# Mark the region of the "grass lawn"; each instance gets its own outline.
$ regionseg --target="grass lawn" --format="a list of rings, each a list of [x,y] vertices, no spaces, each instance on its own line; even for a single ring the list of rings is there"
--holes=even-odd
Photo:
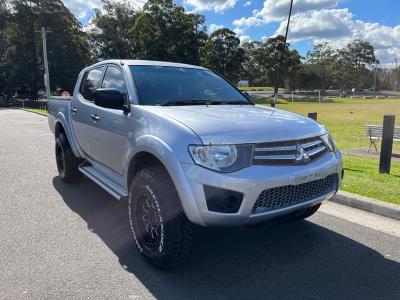
[[[307,102],[297,102],[292,103],[284,100],[279,100],[277,108],[296,112],[305,116],[309,112],[317,112],[319,122],[327,127],[334,138],[339,149],[344,150],[359,148],[367,148],[369,143],[364,133],[364,124],[383,124],[383,115],[388,114],[396,114],[396,126],[400,127],[400,99],[362,99],[338,98],[336,99],[326,99],[323,103]],[[376,159],[344,155],[344,159],[345,175],[342,190],[351,192],[394,203],[400,204],[400,163],[392,161],[391,175],[385,175],[379,174],[378,169],[379,161]],[[400,151],[400,143],[396,142],[394,146],[394,151]],[[266,104],[269,100],[265,99],[256,103]]]
[[[47,114],[47,110],[37,109],[29,108],[25,108],[25,110],[39,113],[44,114],[48,115]]]
[[[240,90],[245,91],[273,91],[273,87],[240,87],[242,86],[238,87]]]

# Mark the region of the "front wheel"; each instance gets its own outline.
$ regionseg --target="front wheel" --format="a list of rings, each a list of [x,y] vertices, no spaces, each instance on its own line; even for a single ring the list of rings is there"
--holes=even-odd
[[[66,183],[74,183],[78,182],[82,179],[83,175],[79,170],[79,165],[81,160],[75,157],[72,151],[68,141],[65,135],[62,133],[57,136],[55,146],[55,152],[57,167],[59,173],[59,177]]]
[[[182,209],[178,195],[174,185],[169,175],[163,167],[155,166],[138,171],[130,187],[129,200],[129,215],[132,233],[138,249],[141,254],[150,264],[163,269],[172,269],[181,265],[190,254],[194,243],[196,230],[195,225],[190,222],[186,217]]]

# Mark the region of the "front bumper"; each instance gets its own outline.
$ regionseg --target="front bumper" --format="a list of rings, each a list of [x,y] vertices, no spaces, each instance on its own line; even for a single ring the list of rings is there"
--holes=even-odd
[[[296,210],[314,205],[322,202],[330,198],[338,191],[334,190],[328,193],[307,201],[285,207],[257,213],[252,212],[255,202],[262,191],[266,189],[289,185],[295,185],[322,178],[332,174],[338,174],[338,186],[340,186],[342,175],[342,157],[339,151],[333,153],[329,153],[307,165],[273,166],[252,166],[233,173],[220,173],[205,169],[194,164],[184,163],[181,164],[184,174],[186,178],[177,186],[178,190],[182,190],[182,184],[189,185],[189,187],[184,187],[186,192],[191,191],[191,195],[183,195],[179,193],[184,203],[186,197],[194,200],[195,205],[188,206],[183,203],[185,213],[192,222],[205,226],[234,226],[254,224],[288,214]],[[205,185],[212,186],[243,193],[243,201],[237,213],[223,213],[211,211],[207,208],[207,203],[203,187]],[[198,210],[196,212],[190,211],[194,209]]]

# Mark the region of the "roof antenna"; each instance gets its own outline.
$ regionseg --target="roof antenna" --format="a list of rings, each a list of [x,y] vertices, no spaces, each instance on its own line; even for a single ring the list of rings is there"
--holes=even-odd
[[[274,86],[274,96],[273,100],[271,104],[271,107],[275,107],[276,106],[279,88],[280,76],[280,72],[282,68],[284,56],[286,48],[286,44],[289,27],[292,10],[293,4],[293,0],[291,0],[289,13],[287,22],[286,31],[284,39],[284,42],[281,54],[280,62],[278,67],[276,68],[275,75],[275,86],[278,85],[276,91]]]

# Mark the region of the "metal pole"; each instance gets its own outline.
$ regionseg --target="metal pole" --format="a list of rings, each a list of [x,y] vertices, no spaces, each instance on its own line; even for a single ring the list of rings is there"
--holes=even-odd
[[[308,117],[316,121],[317,121],[317,112],[310,112],[309,114],[308,112]]]
[[[45,70],[45,78],[44,76],[46,92],[47,100],[49,100],[50,96],[50,89],[49,70],[48,64],[47,49],[47,32],[44,27],[42,27],[41,32],[42,35],[43,49],[44,64]]]
[[[383,125],[382,138],[380,158],[379,171],[381,173],[385,173],[389,174],[390,172],[392,152],[394,132],[395,120],[395,115],[384,115]]]
[[[395,92],[397,92],[397,88],[398,80],[397,73],[398,69],[397,71],[398,66],[397,64],[398,62],[398,60],[399,59],[395,58]]]
[[[377,62],[375,65],[374,83],[374,90],[376,93],[377,87]]]
[[[292,90],[292,103],[294,100],[294,92]]]
[[[278,95],[279,91],[280,71],[283,61],[285,52],[287,39],[290,21],[292,10],[293,4],[293,0],[291,0],[288,18],[285,35],[284,39],[284,43],[281,55],[279,68],[278,66],[276,69],[276,73],[275,76],[276,84],[278,84],[278,89],[276,93],[274,95],[273,102],[271,103],[271,107],[275,107],[276,105]]]
[[[320,90],[318,90],[319,104],[321,101],[321,95]]]

